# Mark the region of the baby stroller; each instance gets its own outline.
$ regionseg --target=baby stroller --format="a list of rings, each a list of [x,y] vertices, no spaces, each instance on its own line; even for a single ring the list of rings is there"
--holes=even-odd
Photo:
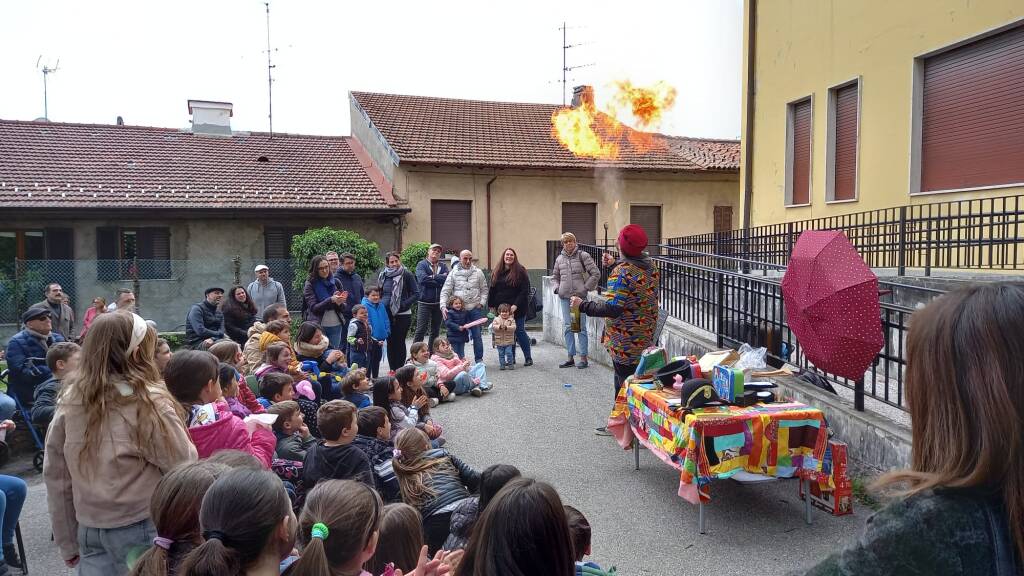
[[[12,418],[16,424],[16,430],[28,430],[34,443],[36,450],[33,456],[33,466],[37,471],[41,472],[43,467],[44,451],[44,447],[43,434],[32,423],[31,410],[23,405],[21,401],[16,394],[8,392],[11,397],[15,402],[16,410]],[[8,379],[9,369],[4,369],[0,374],[0,384],[5,390],[9,390],[8,385]],[[9,458],[9,453],[4,444],[4,449],[0,455],[0,465],[5,464]]]

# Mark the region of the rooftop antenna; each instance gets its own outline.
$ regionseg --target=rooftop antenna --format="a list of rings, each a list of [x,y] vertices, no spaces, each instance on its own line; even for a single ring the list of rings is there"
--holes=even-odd
[[[562,47],[563,57],[562,76],[563,106],[566,106],[567,94],[567,87],[569,79],[567,77],[568,72],[580,68],[593,66],[594,63],[572,66],[568,66],[567,61],[567,54],[569,49],[585,45],[590,43],[583,43],[569,44],[567,38],[567,23],[563,20],[563,25],[559,28],[563,33]]]
[[[40,67],[42,56],[41,54],[37,60],[37,69],[40,69],[43,75],[44,91],[44,119],[49,120],[48,115],[48,92],[47,79],[49,74],[57,72],[59,67],[59,58],[57,59],[57,63],[51,69],[48,64]]]
[[[272,85],[273,81],[272,74],[272,70],[276,66],[272,64],[271,55],[272,53],[270,35],[270,15],[269,2],[264,2],[266,10],[267,32],[267,47],[266,51],[267,55],[268,83],[268,117],[270,138],[273,138],[272,111]]]

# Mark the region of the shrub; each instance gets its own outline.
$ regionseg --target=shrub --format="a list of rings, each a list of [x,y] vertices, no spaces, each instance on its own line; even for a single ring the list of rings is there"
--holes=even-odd
[[[325,253],[332,250],[340,254],[347,252],[352,253],[356,259],[356,270],[368,283],[375,277],[375,273],[384,266],[378,244],[363,238],[355,232],[327,227],[308,230],[292,239],[291,254],[297,266],[302,266],[296,272],[293,282],[294,289],[301,291],[307,277],[308,264],[315,255]]]
[[[430,242],[420,242],[409,245],[401,251],[400,259],[403,265],[409,270],[415,274],[416,267],[419,262],[426,258]]]

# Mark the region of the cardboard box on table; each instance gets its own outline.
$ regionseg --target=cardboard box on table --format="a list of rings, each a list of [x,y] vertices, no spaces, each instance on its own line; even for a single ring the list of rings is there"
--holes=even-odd
[[[818,482],[809,481],[811,502],[814,506],[835,516],[841,516],[853,513],[853,504],[852,483],[847,476],[847,444],[830,438],[823,461],[823,472],[829,474],[831,483],[834,487],[831,491],[822,488]],[[802,481],[799,486],[799,496],[802,501],[805,497]]]

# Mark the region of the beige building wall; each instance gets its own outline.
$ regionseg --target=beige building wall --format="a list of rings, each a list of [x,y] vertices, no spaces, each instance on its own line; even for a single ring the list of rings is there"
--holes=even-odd
[[[430,200],[468,200],[473,202],[473,249],[482,266],[492,266],[505,248],[510,246],[516,249],[522,263],[529,268],[544,268],[546,264],[546,241],[558,238],[562,232],[562,202],[597,202],[597,238],[603,238],[603,222],[609,223],[609,239],[613,241],[621,227],[629,223],[630,204],[657,205],[662,207],[662,234],[665,238],[713,231],[714,206],[733,206],[733,228],[739,224],[738,178],[736,173],[710,174],[600,172],[595,174],[579,172],[498,170],[485,172],[452,168],[398,166],[394,190],[401,206],[407,202],[412,212],[406,216],[403,244],[430,240]],[[491,189],[490,251],[488,255],[487,182],[496,177]]]
[[[911,130],[914,59],[1024,18],[1023,0],[857,0],[758,0],[755,38],[756,62],[752,168],[753,172],[752,226],[821,217],[905,205],[990,197],[1022,193],[1024,189],[1011,187],[966,192],[911,194]],[[828,89],[857,77],[861,82],[858,182],[858,200],[844,203],[826,203],[826,174]],[[813,96],[811,205],[800,207],[785,207],[787,103]],[[745,0],[743,100],[744,118],[742,140],[746,143],[747,81],[750,0]],[[744,157],[743,170],[749,168]]]

